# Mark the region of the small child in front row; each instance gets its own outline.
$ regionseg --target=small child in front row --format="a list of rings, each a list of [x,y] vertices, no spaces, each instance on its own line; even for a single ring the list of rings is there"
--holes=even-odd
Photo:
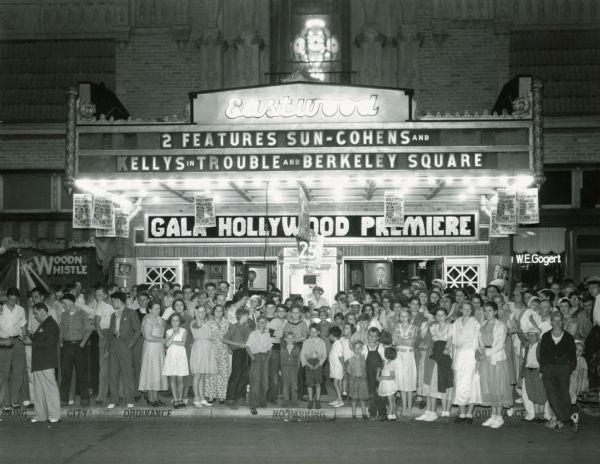
[[[344,376],[344,359],[343,346],[341,341],[342,331],[340,327],[333,326],[329,328],[329,338],[332,343],[332,346],[329,355],[329,375],[333,382],[336,394],[336,399],[329,404],[335,408],[343,406],[344,402],[342,398],[342,383]]]
[[[305,384],[308,389],[308,409],[321,409],[320,403],[321,385],[323,378],[323,365],[327,358],[327,350],[324,340],[320,338],[320,328],[318,324],[312,323],[309,329],[310,336],[303,343],[300,355],[300,360],[305,372]],[[313,386],[315,391],[313,393]]]
[[[289,331],[284,333],[283,338],[284,344],[280,351],[280,358],[281,376],[283,395],[283,406],[298,407],[297,397],[298,375],[300,364],[300,348],[295,343],[295,337],[293,332]]]
[[[393,421],[397,420],[396,409],[395,395],[397,388],[395,368],[395,361],[397,357],[396,349],[392,347],[386,347],[384,353],[386,362],[385,363],[378,373],[377,378],[379,382],[378,392],[379,396],[387,398],[387,420]],[[380,416],[380,420],[384,420],[386,419]]]
[[[589,388],[588,369],[587,363],[583,356],[584,348],[584,342],[580,340],[575,340],[576,348],[576,357],[577,361],[576,368],[571,372],[570,381],[570,388],[569,388],[571,400],[571,404],[575,405],[577,401],[577,397],[581,394],[587,392]]]
[[[356,340],[352,345],[354,356],[349,359],[345,362],[345,370],[349,378],[349,394],[351,398],[352,410],[352,417],[356,419],[356,412],[357,402],[360,401],[362,416],[366,421],[368,418],[366,406],[366,402],[369,398],[366,368],[366,360],[363,353],[364,343],[360,340]]]

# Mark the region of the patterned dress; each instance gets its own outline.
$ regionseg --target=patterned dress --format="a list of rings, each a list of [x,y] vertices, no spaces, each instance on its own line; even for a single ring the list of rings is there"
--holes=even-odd
[[[210,327],[212,346],[217,365],[217,374],[208,375],[205,395],[208,398],[215,398],[222,400],[226,400],[227,385],[230,374],[230,357],[227,345],[223,344],[223,339],[229,328],[229,323],[225,318],[220,322],[213,320],[209,323]]]
[[[162,374],[164,366],[165,356],[165,351],[163,343],[151,342],[144,340],[140,373],[139,391],[160,391],[168,389],[168,379]],[[165,322],[160,317],[156,317],[148,314],[143,319],[142,326],[146,331],[150,329],[152,337],[163,338],[165,331]]]

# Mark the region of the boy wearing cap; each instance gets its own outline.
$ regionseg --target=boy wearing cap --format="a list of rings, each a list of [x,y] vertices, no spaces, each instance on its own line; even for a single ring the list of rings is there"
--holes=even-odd
[[[89,406],[88,361],[88,355],[85,350],[86,344],[92,332],[92,327],[87,313],[82,309],[75,305],[75,298],[72,294],[68,293],[61,298],[64,308],[61,320],[60,330],[61,336],[61,376],[62,374],[60,390],[61,403],[68,404],[73,368],[75,368],[80,395],[81,405],[83,408]]]

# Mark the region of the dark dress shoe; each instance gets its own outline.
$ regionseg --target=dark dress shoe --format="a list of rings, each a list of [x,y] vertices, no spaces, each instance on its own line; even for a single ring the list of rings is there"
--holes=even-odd
[[[472,417],[468,417],[464,419],[464,421],[465,423],[471,425],[469,424],[473,424],[473,419]]]
[[[457,416],[458,417],[454,418],[453,423],[458,424],[464,423],[466,418],[462,418]]]
[[[81,407],[85,408],[89,407],[90,403],[90,401],[88,400],[80,400],[80,403]]]
[[[250,411],[252,415],[257,415],[257,410],[255,408],[251,408]]]
[[[166,404],[160,400],[157,400],[156,402],[157,406],[161,407],[166,406]]]

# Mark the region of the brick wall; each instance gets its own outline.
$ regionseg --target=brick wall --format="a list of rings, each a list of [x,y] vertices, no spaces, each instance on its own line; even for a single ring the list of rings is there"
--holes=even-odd
[[[424,23],[419,26],[424,38],[420,53],[420,77],[417,99],[421,108],[425,111],[454,113],[458,111],[482,112],[484,109],[491,110],[502,87],[508,80],[508,39],[506,35],[496,35],[491,24],[478,23],[471,28],[450,28],[446,39],[440,42],[435,42],[429,23]]]
[[[179,48],[169,31],[150,33],[146,32],[132,35],[130,42],[122,49],[116,48],[116,91],[117,95],[134,118],[150,118],[155,119],[182,113],[188,101],[188,92],[200,89],[200,51],[192,41]]]
[[[555,130],[546,130],[544,134],[544,157],[546,164],[557,164],[596,163],[600,163],[600,133],[596,128],[591,129]]]
[[[59,135],[55,136],[8,136],[0,138],[0,170],[25,169],[39,170],[64,169],[65,145],[65,141],[64,136]]]

